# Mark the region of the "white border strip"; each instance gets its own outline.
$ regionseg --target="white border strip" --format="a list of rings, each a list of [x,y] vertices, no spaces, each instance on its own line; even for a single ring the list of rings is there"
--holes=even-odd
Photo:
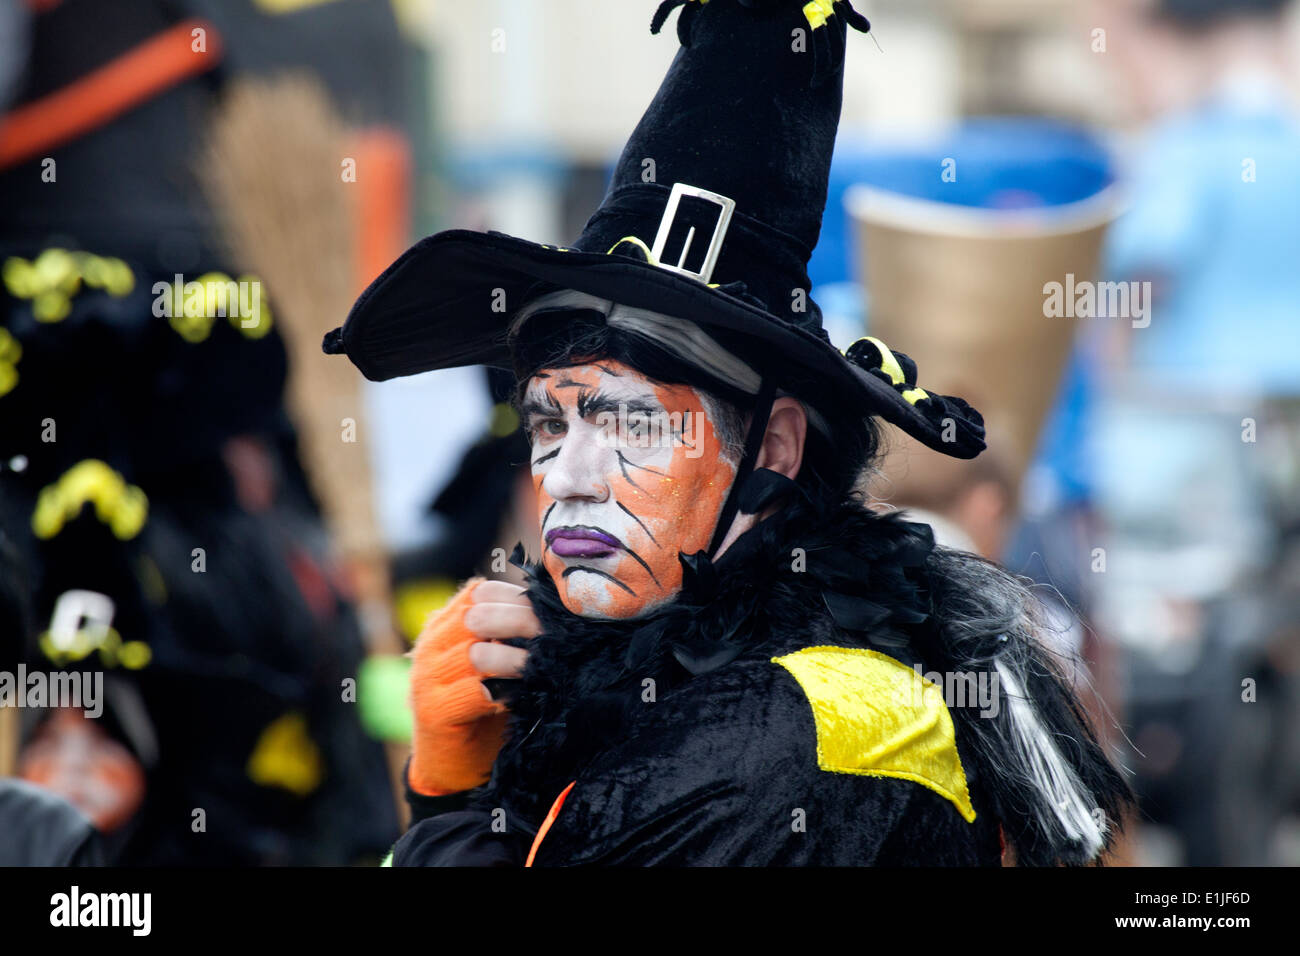
[[[845,192],[844,206],[853,218],[869,225],[878,225],[913,232],[968,238],[1004,239],[1045,238],[1084,232],[1106,225],[1115,219],[1127,206],[1119,186],[1112,185],[1081,201],[1055,206],[1024,209],[986,209],[922,199],[858,183]]]

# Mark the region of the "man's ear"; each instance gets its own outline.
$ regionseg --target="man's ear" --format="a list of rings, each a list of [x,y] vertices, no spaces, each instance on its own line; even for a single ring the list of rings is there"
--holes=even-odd
[[[781,397],[774,401],[762,444],[754,464],[755,469],[768,469],[792,480],[797,476],[801,467],[807,428],[807,415],[802,405],[793,397]],[[717,561],[738,537],[775,510],[776,504],[769,504],[761,514],[740,512],[735,515],[731,526],[719,547],[713,560]]]
[[[790,397],[781,397],[774,400],[764,438],[754,467],[769,469],[791,479],[797,476],[801,467],[808,424],[806,411],[797,399]]]

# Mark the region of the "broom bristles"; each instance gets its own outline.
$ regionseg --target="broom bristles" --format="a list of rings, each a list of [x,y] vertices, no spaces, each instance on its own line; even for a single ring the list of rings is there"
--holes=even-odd
[[[289,407],[298,426],[305,465],[340,550],[348,556],[375,556],[382,548],[374,515],[359,376],[348,362],[328,359],[319,348],[325,332],[342,323],[357,291],[357,217],[354,184],[343,180],[349,133],[319,82],[308,76],[292,74],[273,79],[234,81],[216,115],[199,173],[218,215],[234,262],[262,280],[290,357]],[[355,421],[355,441],[344,441],[344,421]]]

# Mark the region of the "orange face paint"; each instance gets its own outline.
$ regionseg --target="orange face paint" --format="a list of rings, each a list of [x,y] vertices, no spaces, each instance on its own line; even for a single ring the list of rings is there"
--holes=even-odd
[[[573,613],[596,618],[631,618],[672,600],[681,588],[680,552],[692,554],[707,547],[738,465],[718,440],[702,394],[687,385],[660,385],[618,361],[599,361],[578,367],[542,370],[531,380],[524,401],[525,424],[532,446],[532,473],[538,501],[544,565],[553,578],[563,603]]]

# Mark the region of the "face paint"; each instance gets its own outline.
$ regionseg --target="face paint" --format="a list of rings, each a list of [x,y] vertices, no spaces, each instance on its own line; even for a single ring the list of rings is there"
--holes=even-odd
[[[553,578],[563,603],[573,613],[596,618],[631,618],[673,599],[681,587],[682,569],[677,555],[706,549],[738,465],[721,447],[701,393],[686,385],[660,385],[620,362],[601,361],[578,367],[542,370],[531,379],[524,401],[524,424],[532,445],[532,472],[538,500],[544,565]]]

